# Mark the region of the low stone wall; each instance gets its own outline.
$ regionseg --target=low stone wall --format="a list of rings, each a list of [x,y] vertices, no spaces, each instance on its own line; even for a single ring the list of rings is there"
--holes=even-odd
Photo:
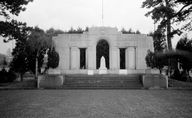
[[[47,74],[49,75],[42,75],[38,76],[38,88],[58,88],[62,87],[62,86],[64,82],[64,76],[62,75],[57,75],[55,74],[51,75]]]
[[[142,81],[144,88],[168,88],[168,77],[164,75],[160,74],[145,74],[147,75],[143,75],[142,80]]]

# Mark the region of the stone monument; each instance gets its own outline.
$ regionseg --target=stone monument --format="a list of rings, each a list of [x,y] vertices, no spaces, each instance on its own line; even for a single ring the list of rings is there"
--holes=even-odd
[[[153,45],[153,38],[144,34],[125,34],[120,31],[114,27],[90,27],[88,31],[86,32],[75,34],[64,33],[57,36],[53,37],[54,44],[57,52],[59,53],[60,59],[58,68],[62,74],[84,74],[93,75],[99,73],[99,69],[104,70],[109,74],[115,74],[119,73],[122,74],[141,73],[145,74],[145,69],[147,69],[145,58],[144,58],[147,54],[147,50],[154,50]],[[108,53],[101,52],[99,56],[98,54],[99,50],[104,44],[109,46],[105,49]],[[102,61],[100,55],[106,55],[106,56],[102,57],[106,60]],[[97,60],[98,56],[100,58]],[[100,48],[97,48],[98,45]],[[107,65],[107,69],[105,69],[106,67]]]
[[[100,60],[99,74],[107,74],[106,62],[104,56],[102,56]]]

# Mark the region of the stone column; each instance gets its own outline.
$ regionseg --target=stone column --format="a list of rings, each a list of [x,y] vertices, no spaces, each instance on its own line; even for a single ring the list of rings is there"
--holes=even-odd
[[[138,55],[137,57],[138,51],[137,47],[133,47],[135,48],[135,69],[137,69],[138,63],[137,65],[138,59]],[[144,59],[146,58],[144,57],[143,57]]]
[[[111,64],[110,68],[113,69],[119,69],[119,60],[120,56],[119,53],[119,49],[116,47],[112,47],[111,52],[112,55],[111,56],[110,62],[111,60],[110,64]]]
[[[93,70],[96,69],[96,47],[88,47],[88,68],[89,70]]]
[[[71,54],[70,50],[71,52],[70,47],[66,47],[68,48],[65,48],[65,54],[61,56],[64,56],[66,58],[63,58],[63,62],[66,62],[62,64],[65,64],[64,67],[65,65],[66,69],[70,69],[70,67],[71,61],[70,63],[71,59],[70,61],[71,56],[70,52]],[[61,61],[61,60],[60,59],[60,61]]]
[[[88,69],[88,49],[87,47],[85,51],[86,55],[85,60],[86,60],[85,65],[86,63],[85,67],[86,65],[86,69]]]
[[[117,46],[117,69],[120,69],[120,50]]]
[[[135,52],[135,47],[128,47],[128,69],[136,69],[136,64],[135,55],[136,57]],[[126,59],[126,61],[127,61],[127,60]]]
[[[129,69],[129,46],[125,51],[125,68],[128,69]]]
[[[76,47],[72,47],[71,50],[71,68],[72,70],[77,69],[79,69],[80,61],[80,52],[78,48]]]

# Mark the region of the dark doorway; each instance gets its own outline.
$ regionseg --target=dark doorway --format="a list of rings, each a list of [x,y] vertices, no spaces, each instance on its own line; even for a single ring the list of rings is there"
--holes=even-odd
[[[80,69],[86,69],[86,48],[80,48]]]
[[[103,55],[104,57],[106,62],[106,66],[108,70],[109,68],[109,45],[107,41],[105,40],[100,40],[97,45],[96,48],[96,66],[98,70],[100,66],[100,60]]]
[[[125,69],[125,58],[126,60],[125,54],[126,48],[120,48],[120,69]]]

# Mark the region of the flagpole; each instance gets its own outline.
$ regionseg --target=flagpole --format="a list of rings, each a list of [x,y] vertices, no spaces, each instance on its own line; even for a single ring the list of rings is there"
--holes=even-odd
[[[103,13],[104,9],[103,6],[104,8],[103,4],[103,0],[102,1],[102,26],[104,26],[104,14]]]

